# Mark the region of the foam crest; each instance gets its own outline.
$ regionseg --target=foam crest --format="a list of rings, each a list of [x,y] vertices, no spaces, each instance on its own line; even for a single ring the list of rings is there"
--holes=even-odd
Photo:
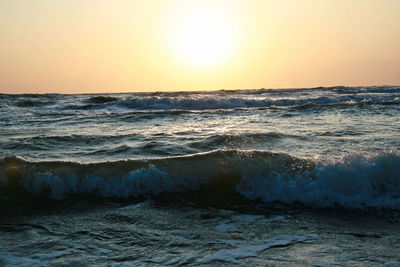
[[[312,207],[343,207],[351,209],[376,208],[400,209],[400,156],[397,151],[383,152],[367,155],[356,153],[350,154],[338,161],[316,159],[312,160],[299,159],[286,154],[257,151],[217,150],[211,152],[186,156],[162,158],[149,160],[137,160],[84,164],[65,162],[29,162],[19,158],[7,158],[0,160],[0,194],[4,200],[24,192],[34,196],[47,197],[51,199],[62,199],[76,195],[93,195],[108,198],[125,198],[182,192],[197,199],[222,201],[226,204],[235,192],[250,200],[261,200],[267,203],[277,201],[290,204],[299,203]]]
[[[86,116],[90,114],[99,115],[143,113],[145,118],[152,118],[167,114],[173,115],[197,112],[230,111],[238,109],[293,109],[305,112],[316,109],[325,109],[372,105],[387,105],[396,106],[400,104],[400,87],[381,86],[379,87],[343,87],[265,90],[236,90],[228,91],[224,90],[209,92],[168,92],[90,95],[0,95],[0,116],[7,118],[12,114],[16,116],[52,116],[55,120],[59,116],[68,116],[77,115]]]
[[[387,208],[400,209],[400,157],[398,152],[383,152],[372,155],[364,155],[357,153],[351,154],[336,162],[322,161],[316,161],[316,165],[314,169],[300,174],[289,175],[286,173],[272,172],[261,175],[245,174],[242,180],[237,186],[237,190],[249,199],[260,199],[265,202],[280,201],[286,203],[292,203],[297,202],[314,207],[331,207],[340,206],[350,208],[367,208],[371,207],[378,208]]]
[[[107,107],[114,106],[131,109],[140,110],[203,110],[224,109],[247,108],[291,107],[303,109],[318,106],[336,106],[366,104],[399,104],[399,101],[395,98],[399,96],[390,94],[386,95],[355,95],[335,95],[316,97],[307,97],[295,99],[282,97],[278,98],[271,96],[262,96],[250,97],[247,95],[231,97],[211,96],[179,97],[131,97],[112,103],[107,103]]]
[[[161,193],[172,192],[181,192],[194,189],[193,181],[185,177],[177,178],[173,178],[167,173],[160,170],[151,164],[150,166],[131,171],[128,174],[114,177],[109,177],[106,175],[94,175],[88,174],[81,177],[75,174],[64,176],[56,173],[48,172],[41,172],[34,174],[33,179],[26,180],[22,182],[23,188],[32,194],[38,196],[46,193],[50,198],[57,199],[61,199],[65,198],[69,195],[84,194],[90,194],[110,198],[123,198],[136,197],[144,195],[157,195]]]

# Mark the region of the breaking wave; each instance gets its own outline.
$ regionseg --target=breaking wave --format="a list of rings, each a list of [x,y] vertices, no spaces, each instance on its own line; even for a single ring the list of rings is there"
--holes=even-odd
[[[303,109],[313,107],[329,107],[359,105],[400,105],[400,87],[390,86],[381,86],[379,87],[344,87],[270,90],[263,89],[255,90],[224,90],[209,92],[168,92],[92,95],[82,95],[78,96],[79,101],[71,101],[71,96],[67,95],[0,95],[0,106],[8,107],[31,108],[36,107],[54,109],[57,103],[57,110],[111,110],[160,111],[180,110],[187,111],[193,111],[246,108],[288,108]]]
[[[8,157],[0,160],[0,196],[3,201],[11,201],[26,195],[42,198],[61,199],[82,195],[93,195],[97,197],[114,198],[149,197],[177,192],[206,199],[214,198],[221,202],[228,200],[230,194],[237,194],[248,200],[258,200],[266,203],[281,202],[289,204],[299,203],[309,207],[342,207],[350,209],[381,208],[400,209],[400,154],[396,151],[383,152],[366,155],[355,153],[350,154],[337,161],[318,159],[300,159],[286,154],[261,151],[217,150],[210,152],[186,156],[141,160],[130,160],[84,164],[73,162],[30,162],[18,157]]]
[[[323,97],[315,98],[293,99],[273,99],[267,98],[259,99],[252,99],[239,97],[219,98],[210,97],[194,98],[159,97],[148,97],[142,98],[132,97],[124,99],[111,103],[108,107],[117,105],[117,107],[122,108],[140,110],[201,110],[224,109],[249,108],[268,108],[272,107],[301,108],[313,106],[333,106],[356,105],[370,105],[374,104],[379,105],[391,105],[400,104],[400,100],[393,96],[368,97],[364,96],[341,96],[339,97]]]

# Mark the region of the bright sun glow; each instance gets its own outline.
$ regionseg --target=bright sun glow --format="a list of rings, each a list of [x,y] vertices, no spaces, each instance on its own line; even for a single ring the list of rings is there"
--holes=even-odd
[[[176,55],[184,64],[193,68],[211,68],[219,66],[223,63],[233,54],[234,42],[233,25],[230,25],[228,20],[223,17],[222,15],[210,10],[191,10],[179,18],[175,26],[171,39],[174,52]]]

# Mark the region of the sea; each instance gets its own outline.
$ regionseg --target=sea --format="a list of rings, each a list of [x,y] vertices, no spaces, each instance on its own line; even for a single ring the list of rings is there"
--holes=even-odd
[[[400,86],[349,87],[339,86],[297,89],[276,89],[163,92],[107,94],[0,94],[0,266],[307,266],[400,266]]]

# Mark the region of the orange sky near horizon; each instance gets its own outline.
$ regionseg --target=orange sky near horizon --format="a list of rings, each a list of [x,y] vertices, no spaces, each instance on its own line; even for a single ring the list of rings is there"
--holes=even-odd
[[[150,0],[146,1],[138,0],[1,0],[0,8],[0,93],[103,93],[145,91],[280,88],[288,88],[345,85],[351,86],[366,85],[400,85],[400,0],[284,0],[280,1],[264,0]]]

